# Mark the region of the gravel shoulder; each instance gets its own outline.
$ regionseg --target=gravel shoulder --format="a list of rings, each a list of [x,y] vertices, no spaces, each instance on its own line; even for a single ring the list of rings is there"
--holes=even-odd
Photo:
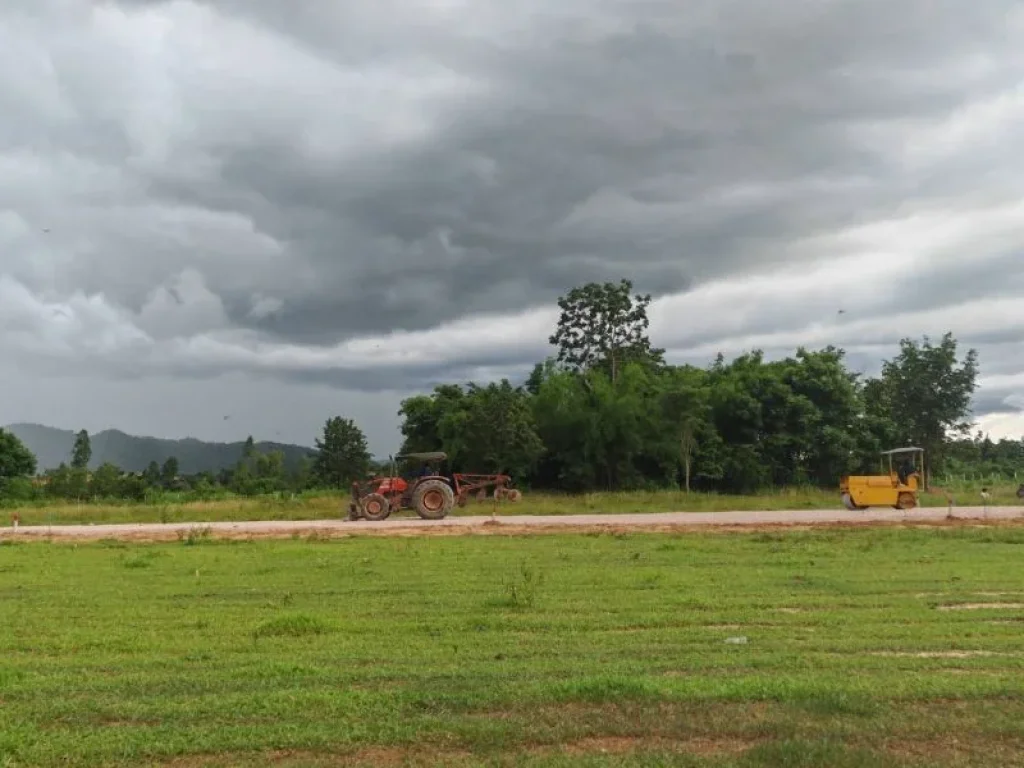
[[[379,522],[342,520],[294,521],[208,522],[37,526],[7,527],[0,529],[0,539],[79,541],[109,539],[144,541],[174,540],[197,534],[214,538],[240,539],[257,538],[289,538],[297,536],[344,537],[361,535],[396,536],[491,534],[519,535],[540,533],[645,531],[732,530],[796,529],[823,526],[900,525],[1024,524],[1024,507],[967,507],[918,509],[907,512],[888,509],[873,509],[855,512],[842,509],[749,512],[602,514],[551,516],[518,515],[506,518],[486,516],[451,517],[438,521],[422,520],[416,517],[399,517]]]

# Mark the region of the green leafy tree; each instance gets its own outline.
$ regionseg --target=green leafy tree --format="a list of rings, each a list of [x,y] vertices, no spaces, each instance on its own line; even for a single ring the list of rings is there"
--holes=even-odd
[[[819,485],[834,485],[842,475],[857,469],[863,438],[863,406],[857,374],[846,370],[844,350],[830,346],[818,351],[798,350],[795,358],[789,358],[779,363],[779,372],[784,383],[805,406],[803,413],[793,413],[792,417],[803,420],[794,428],[804,444],[797,449],[800,478]]]
[[[122,496],[121,470],[115,465],[109,462],[105,462],[93,472],[89,483],[90,495],[94,498],[115,498]]]
[[[419,395],[403,400],[398,415],[402,417],[401,432],[404,438],[400,453],[425,452],[444,449],[450,454],[457,453],[457,447],[452,443],[458,439],[458,422],[462,417],[467,406],[465,392],[462,387],[455,385],[441,385],[436,387],[431,395]]]
[[[90,477],[87,469],[70,467],[62,462],[57,469],[46,471],[47,483],[46,489],[48,495],[54,498],[81,501],[87,500],[90,495]]]
[[[888,427],[889,434],[897,445],[916,445],[925,449],[931,458],[930,465],[935,467],[941,464],[946,443],[951,438],[968,436],[971,428],[970,407],[978,375],[977,352],[970,348],[961,362],[957,357],[958,344],[951,333],[946,333],[936,346],[926,337],[920,342],[910,339],[902,339],[898,356],[883,363],[880,380],[868,389],[868,393],[875,401],[871,407],[877,421]]]
[[[682,467],[683,487],[688,494],[691,490],[695,463],[697,462],[702,439],[710,427],[710,414],[708,402],[705,372],[688,367],[674,370],[664,381],[664,388],[661,394],[661,406],[668,437],[673,449],[678,449],[678,460]]]
[[[245,496],[251,495],[256,492],[257,484],[252,461],[242,460],[237,465],[231,475],[229,483],[231,488],[235,493]]]
[[[456,437],[460,451],[456,458],[458,464],[471,471],[493,473],[509,473],[518,479],[528,475],[545,449],[537,432],[534,417],[527,394],[523,390],[513,387],[506,379],[483,387],[471,384],[464,400],[464,411],[456,422],[449,420],[443,424],[449,431],[457,425],[459,435],[449,435],[449,442]]]
[[[72,488],[71,469],[66,463],[62,462],[57,468],[48,470],[44,474],[46,481],[46,491],[47,495],[53,498],[66,499],[72,497]]]
[[[10,432],[0,428],[0,495],[13,495],[12,490],[17,480],[31,476],[36,472],[37,466],[36,458],[17,436]]]
[[[280,451],[273,451],[265,453],[258,453],[255,458],[255,474],[258,487],[261,493],[273,493],[284,489],[286,480],[284,462],[284,454]]]
[[[179,473],[179,463],[177,457],[171,456],[165,460],[159,471],[160,481],[165,487],[170,487],[178,477]]]
[[[288,487],[295,492],[302,492],[311,488],[313,484],[313,460],[308,455],[300,458],[290,473],[288,473]]]
[[[545,376],[539,385],[539,390],[532,403],[538,433],[546,450],[538,463],[535,476],[536,484],[546,487],[555,487],[570,491],[580,491],[596,487],[598,480],[600,453],[599,414],[593,406],[592,394],[583,378],[565,371],[558,371]]]
[[[149,462],[146,469],[143,474],[143,478],[147,485],[152,488],[155,488],[161,484],[161,469],[159,464],[154,460]]]
[[[76,435],[72,451],[71,466],[74,469],[85,469],[88,465],[92,456],[92,451],[90,437],[86,430],[82,430]]]
[[[558,300],[560,315],[555,333],[548,340],[558,348],[557,360],[571,369],[583,371],[595,368],[603,369],[615,383],[624,365],[630,362],[662,362],[663,350],[653,348],[647,335],[649,324],[647,309],[651,300],[650,295],[632,295],[633,286],[631,281],[624,279],[617,283],[589,283],[572,289]]]
[[[146,499],[147,492],[151,486],[142,475],[135,473],[129,473],[121,477],[119,484],[119,490],[118,495],[123,499],[140,502]]]
[[[369,469],[371,458],[364,433],[352,420],[336,416],[327,420],[324,426],[322,436],[316,439],[316,451],[313,468],[313,474],[319,486],[331,488],[346,488],[352,481],[365,477]]]
[[[569,490],[582,490],[599,487],[615,489],[637,487],[650,483],[665,485],[672,472],[673,457],[663,438],[665,428],[658,408],[660,377],[652,375],[646,366],[634,363],[624,367],[616,383],[602,370],[592,370],[580,375],[569,372],[556,373],[545,378],[534,401],[535,419],[547,453],[537,468],[542,484],[553,484]]]

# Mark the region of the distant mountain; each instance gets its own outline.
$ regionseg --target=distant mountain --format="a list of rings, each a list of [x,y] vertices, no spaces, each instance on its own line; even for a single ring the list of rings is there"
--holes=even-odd
[[[205,471],[217,472],[221,469],[235,466],[242,456],[245,442],[227,443],[212,443],[190,438],[179,440],[132,436],[116,430],[107,430],[90,435],[92,455],[89,468],[95,468],[108,461],[127,471],[144,471],[151,461],[161,464],[172,456],[178,459],[179,473],[190,474]],[[58,467],[62,462],[69,463],[76,432],[32,424],[14,424],[4,428],[16,435],[37,457],[39,472]],[[286,467],[294,467],[306,456],[312,453],[314,449],[297,445],[268,442],[259,442],[254,445],[259,452],[283,451]]]

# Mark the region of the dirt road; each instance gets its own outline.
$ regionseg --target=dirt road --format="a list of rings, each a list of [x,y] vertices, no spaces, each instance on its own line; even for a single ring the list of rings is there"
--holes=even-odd
[[[518,534],[552,532],[675,530],[709,529],[742,530],[830,525],[995,523],[1017,520],[1024,524],[1024,507],[958,507],[951,510],[944,508],[919,509],[905,512],[888,509],[872,509],[861,512],[842,510],[804,510],[760,512],[654,513],[603,515],[532,516],[526,515],[494,518],[487,516],[450,517],[439,522],[403,517],[379,522],[334,520],[304,521],[274,521],[28,526],[0,529],[0,538],[72,540],[121,539],[157,541],[182,538],[191,534],[222,538],[283,538],[298,536],[342,537],[356,535],[404,536],[478,534]]]

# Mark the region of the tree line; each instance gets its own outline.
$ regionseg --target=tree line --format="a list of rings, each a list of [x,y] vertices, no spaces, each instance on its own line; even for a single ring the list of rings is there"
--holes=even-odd
[[[519,486],[569,491],[677,488],[746,494],[768,486],[807,485],[834,487],[843,473],[877,471],[880,450],[913,444],[926,449],[931,471],[1011,473],[1024,469],[1024,441],[995,441],[971,432],[970,408],[978,373],[977,353],[972,348],[960,357],[957,342],[949,332],[938,341],[903,339],[876,377],[864,377],[848,369],[842,348],[798,349],[785,359],[769,360],[757,349],[727,361],[721,354],[707,367],[668,364],[648,336],[650,295],[634,295],[631,281],[591,283],[572,289],[558,300],[560,315],[549,341],[554,350],[521,382],[445,384],[401,402],[401,453],[444,450],[449,456],[447,471],[510,473]],[[286,470],[281,452],[257,452],[250,436],[235,467],[182,477],[173,458],[139,473],[124,473],[110,464],[87,472],[91,452],[86,431],[78,433],[70,464],[48,472],[29,492],[63,498],[144,498],[156,491],[179,491],[204,496],[228,491],[243,495],[346,487],[375,468],[363,432],[353,420],[335,416],[327,420],[312,452],[300,465]],[[0,494],[10,494],[35,472],[35,460],[11,434],[0,431]]]
[[[455,470],[506,471],[530,486],[574,491],[673,487],[745,494],[765,487],[807,484],[833,488],[844,473],[878,471],[880,450],[911,444],[925,448],[932,471],[992,454],[1007,457],[1000,467],[1019,462],[1024,446],[1019,440],[993,444],[985,438],[970,439],[970,407],[977,380],[977,353],[973,348],[960,357],[957,342],[949,332],[938,341],[903,339],[878,376],[865,378],[847,368],[844,350],[831,346],[816,350],[800,349],[785,359],[770,361],[757,349],[727,361],[721,354],[707,367],[667,364],[648,336],[650,295],[634,295],[630,280],[617,283],[591,283],[573,289],[559,299],[560,316],[549,340],[555,350],[519,387],[505,381],[489,384],[445,385],[401,403],[403,451],[446,450]]]
[[[215,472],[180,473],[177,458],[172,456],[161,464],[154,461],[142,472],[127,472],[107,461],[91,472],[88,467],[92,454],[89,432],[84,429],[76,434],[69,462],[36,476],[37,458],[11,433],[0,429],[0,500],[21,502],[48,499],[84,501],[121,499],[140,502],[166,493],[183,494],[196,499],[212,498],[228,493],[245,496],[279,493],[299,493],[313,490],[346,488],[354,478],[366,476],[374,467],[364,434],[352,420],[336,416],[326,420],[321,436],[316,439],[316,448],[295,467],[287,468],[283,451],[259,451],[251,435],[245,442],[240,459],[235,465]]]

